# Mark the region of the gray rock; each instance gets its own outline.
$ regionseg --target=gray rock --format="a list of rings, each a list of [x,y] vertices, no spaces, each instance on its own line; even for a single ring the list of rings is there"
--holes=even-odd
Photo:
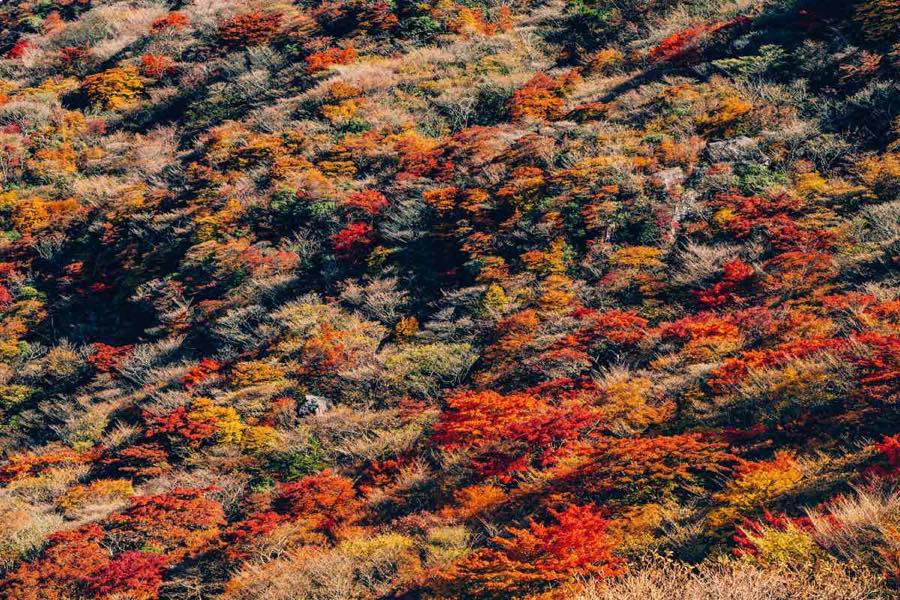
[[[667,191],[671,191],[684,182],[686,176],[682,168],[678,167],[674,167],[657,172],[653,176],[653,178],[660,182],[664,186]]]
[[[301,410],[306,414],[314,414],[319,415],[325,413],[333,407],[333,402],[329,399],[323,396],[309,394],[305,394],[305,403]]]
[[[741,136],[733,139],[709,143],[706,148],[706,157],[712,162],[729,162],[742,161],[767,162],[764,154],[762,153],[756,140],[745,136]]]

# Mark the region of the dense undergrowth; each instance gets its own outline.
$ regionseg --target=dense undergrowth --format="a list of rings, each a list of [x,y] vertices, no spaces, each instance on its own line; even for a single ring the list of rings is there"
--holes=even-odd
[[[530,2],[367,0],[14,0],[0,5],[0,594],[3,600],[299,599],[869,599],[893,597],[900,582],[900,258],[900,4],[895,0],[824,2],[796,0],[553,0]]]

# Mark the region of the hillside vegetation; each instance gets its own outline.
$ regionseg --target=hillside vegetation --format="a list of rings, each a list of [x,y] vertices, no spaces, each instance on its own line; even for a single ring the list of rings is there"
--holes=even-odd
[[[900,9],[898,0],[295,0],[8,0],[0,12],[0,600],[755,600],[873,600],[897,597],[900,581]]]

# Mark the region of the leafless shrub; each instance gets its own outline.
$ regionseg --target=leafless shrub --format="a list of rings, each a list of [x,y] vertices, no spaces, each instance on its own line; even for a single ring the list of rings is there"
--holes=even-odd
[[[829,504],[827,514],[815,512],[809,514],[813,527],[813,536],[816,542],[834,554],[850,562],[870,565],[874,568],[882,567],[882,557],[900,554],[900,540],[896,538],[897,526],[900,521],[900,490],[888,487],[872,486],[857,489],[851,494],[840,497]]]
[[[141,408],[145,411],[158,416],[164,415],[182,406],[188,406],[192,399],[189,393],[181,390],[169,390],[161,392],[157,392],[152,395],[150,400],[142,403]]]
[[[846,372],[846,362],[830,354],[823,353],[807,359],[796,359],[782,367],[757,369],[751,370],[746,379],[735,391],[734,402],[757,406],[762,410],[764,406],[770,418],[777,418],[782,414],[791,414],[792,410],[821,408],[846,396],[852,388],[851,378]]]
[[[868,206],[861,213],[867,227],[867,233],[865,237],[866,241],[891,242],[900,238],[900,199],[885,203]]]
[[[241,0],[196,0],[185,5],[184,11],[190,20],[191,24],[200,35],[213,35],[220,22],[235,15],[252,9],[254,3]]]
[[[851,570],[846,566],[830,562],[806,569],[763,569],[757,566],[741,562],[705,563],[697,567],[657,556],[624,576],[606,581],[592,581],[587,583],[582,591],[573,595],[573,600],[835,600],[886,600],[891,597],[878,575],[865,570]]]
[[[385,349],[378,357],[384,368],[384,380],[400,394],[412,394],[424,397],[435,397],[443,388],[458,385],[464,378],[478,357],[474,348],[467,343],[449,344],[437,342],[428,344],[413,344]]]
[[[353,409],[342,406],[338,406],[322,414],[307,419],[310,434],[321,443],[323,449],[334,461],[349,462],[361,459],[370,460],[381,460],[388,456],[395,455],[409,448],[417,439],[428,422],[436,417],[436,411],[423,411],[420,418],[415,422],[404,426],[397,411],[393,410],[378,411]]]
[[[358,600],[380,597],[391,589],[391,583],[403,569],[418,568],[418,553],[413,540],[399,534],[381,534],[365,539],[352,539],[341,543],[332,550],[314,552],[294,551],[274,561],[262,564],[247,563],[230,582],[223,597],[228,600],[246,600],[262,598],[273,600]]]
[[[29,98],[30,99],[15,99],[0,106],[0,125],[17,125],[22,128],[24,133],[31,133],[48,127],[53,120],[53,107],[47,102]]]
[[[422,434],[423,426],[413,424],[397,429],[381,429],[364,436],[357,436],[345,439],[335,449],[337,454],[351,460],[379,461],[399,454],[410,449]]]
[[[151,370],[173,356],[181,346],[185,336],[181,335],[167,338],[151,344],[144,344],[137,346],[132,354],[124,363],[121,370],[122,377],[139,387],[155,379]]]
[[[272,401],[279,397],[291,395],[294,385],[290,380],[282,379],[269,382],[246,386],[231,392],[218,394],[218,396],[225,405],[232,406],[243,415],[250,417],[262,417],[271,407]]]
[[[689,243],[679,254],[679,261],[682,267],[672,275],[672,280],[676,283],[687,286],[695,286],[708,279],[718,271],[724,262],[737,256],[739,248],[735,246],[707,246],[693,243]]]
[[[219,318],[212,332],[227,344],[241,350],[250,349],[264,342],[268,336],[268,331],[260,329],[258,325],[267,318],[268,312],[263,306],[256,304],[228,310],[223,317]]]
[[[177,150],[174,128],[169,127],[160,127],[145,135],[128,136],[122,133],[111,135],[109,141],[105,142],[104,147],[107,152],[103,158],[101,164],[106,170],[115,170],[142,180],[151,179],[160,175],[164,169],[174,161]]]
[[[91,401],[90,397],[80,396],[72,400],[62,399],[62,402],[71,402],[69,414],[61,424],[53,424],[49,427],[64,441],[70,445],[77,445],[86,447],[93,446],[102,438],[109,421],[109,416],[117,407],[116,403],[104,402],[96,403]]]
[[[108,23],[109,33],[96,43],[93,48],[94,54],[102,60],[111,57],[146,34],[152,21],[166,13],[167,9],[162,3],[148,2],[133,3],[116,3],[105,6],[99,6],[85,16],[96,14],[96,18]]]
[[[252,277],[242,285],[239,291],[242,298],[250,302],[260,301],[265,298],[273,298],[286,288],[297,282],[297,279],[295,275],[288,273],[279,273],[267,276]]]
[[[141,432],[138,426],[121,422],[117,422],[112,428],[107,431],[101,443],[105,447],[111,450],[118,449],[130,445],[139,438]]]
[[[399,320],[400,310],[406,300],[406,293],[397,289],[398,280],[394,278],[385,278],[372,280],[362,285],[353,281],[348,281],[344,286],[341,292],[341,299],[363,313],[367,318],[374,319],[389,326]]]
[[[45,537],[62,526],[62,517],[52,512],[51,507],[44,505],[32,505],[5,491],[0,491],[0,571],[5,571],[11,568],[21,559],[40,547]]]
[[[35,504],[48,503],[63,495],[73,483],[83,478],[89,470],[88,465],[76,465],[72,466],[58,467],[45,470],[40,476],[28,477],[17,479],[7,485],[6,489],[14,491],[16,495],[26,501]]]
[[[66,242],[66,236],[63,234],[49,234],[40,237],[35,243],[34,249],[40,257],[47,261],[51,261],[62,249]]]
[[[203,466],[190,470],[173,472],[151,482],[145,485],[141,490],[141,494],[156,494],[168,492],[175,488],[211,488],[206,497],[221,503],[227,514],[236,510],[247,492],[251,476],[246,473],[237,472],[227,473],[208,468],[213,462],[207,454],[199,454],[191,458],[191,462]],[[238,450],[220,447],[215,450],[225,459],[233,460]]]

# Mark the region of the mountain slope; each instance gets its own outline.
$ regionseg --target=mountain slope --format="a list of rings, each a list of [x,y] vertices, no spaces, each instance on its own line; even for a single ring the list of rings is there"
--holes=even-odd
[[[900,575],[900,304],[897,273],[900,233],[900,10],[892,0],[850,2],[657,0],[534,3],[41,0],[0,5],[0,448],[0,599],[647,598],[889,598]]]

